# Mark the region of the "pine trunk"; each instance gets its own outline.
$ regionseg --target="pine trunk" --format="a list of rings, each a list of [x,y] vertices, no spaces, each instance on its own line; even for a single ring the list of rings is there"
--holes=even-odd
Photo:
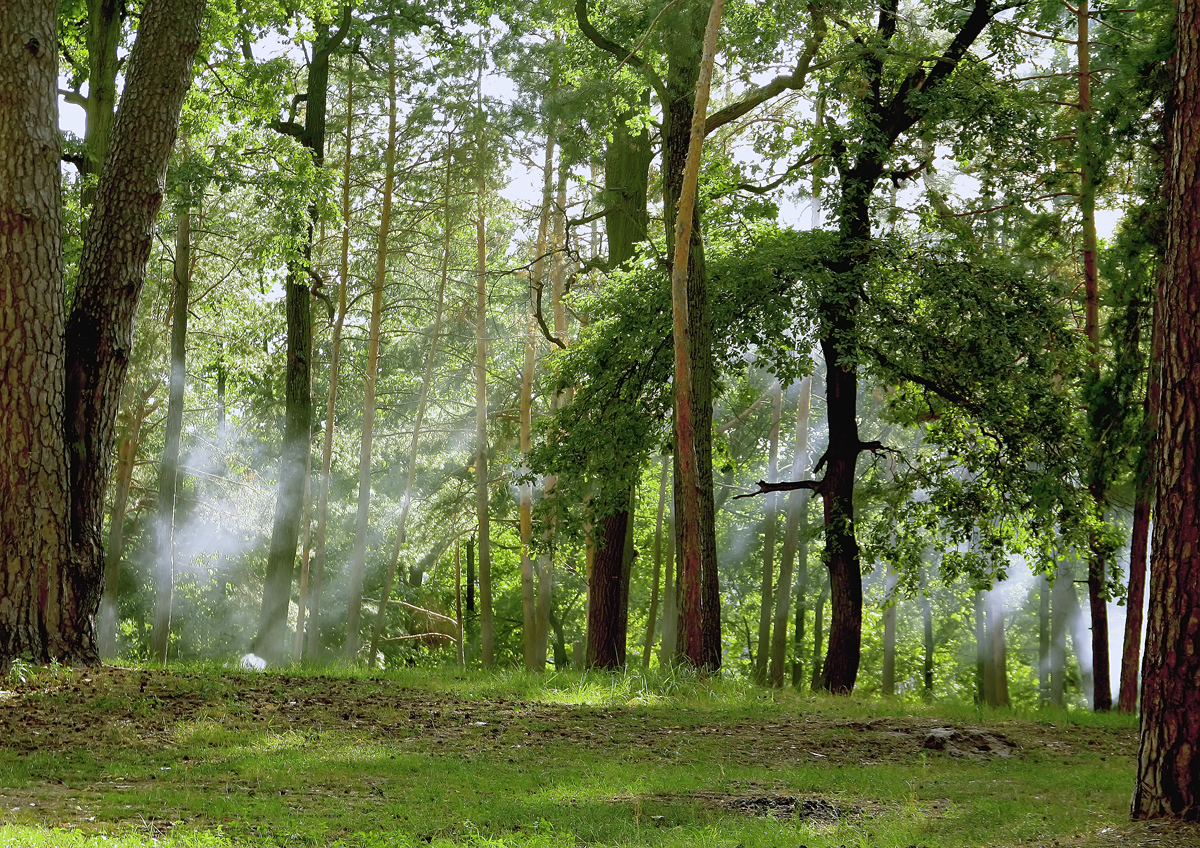
[[[1165,343],[1161,365],[1162,392],[1157,463],[1157,488],[1150,572],[1149,603],[1141,704],[1140,745],[1132,814],[1137,819],[1169,817],[1200,821],[1200,752],[1195,741],[1200,738],[1200,624],[1200,510],[1195,494],[1200,485],[1200,431],[1196,430],[1200,406],[1200,274],[1195,258],[1200,252],[1200,2],[1180,0],[1177,10],[1174,106],[1170,143],[1172,154],[1167,176],[1168,219],[1167,278],[1162,299]]]
[[[13,0],[0,7],[0,88],[7,100],[0,112],[0,233],[0,321],[0,409],[0,468],[0,503],[0,599],[0,680],[16,656],[47,663],[70,644],[46,632],[42,621],[58,617],[56,606],[67,604],[67,622],[79,619],[57,591],[68,553],[68,470],[63,447],[64,347],[63,338],[65,314],[62,291],[59,139],[57,129],[57,3]]]

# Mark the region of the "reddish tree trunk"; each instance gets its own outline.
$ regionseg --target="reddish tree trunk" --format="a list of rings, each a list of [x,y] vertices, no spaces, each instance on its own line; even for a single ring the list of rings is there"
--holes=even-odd
[[[1200,752],[1195,741],[1200,738],[1200,621],[1200,506],[1195,495],[1200,486],[1200,365],[1200,247],[1200,1],[1181,0],[1177,7],[1177,47],[1170,163],[1166,181],[1168,204],[1167,278],[1162,300],[1165,342],[1161,367],[1162,393],[1157,464],[1157,487],[1145,658],[1143,668],[1140,745],[1132,813],[1135,818],[1177,817],[1200,821]]]

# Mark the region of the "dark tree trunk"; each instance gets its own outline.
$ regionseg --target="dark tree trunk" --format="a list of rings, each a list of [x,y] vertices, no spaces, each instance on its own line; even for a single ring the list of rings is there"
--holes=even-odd
[[[192,81],[191,61],[199,45],[204,0],[150,1],[142,11],[137,42],[131,57],[120,109],[114,120],[103,169],[86,232],[72,306],[66,329],[66,442],[70,463],[72,560],[63,589],[63,599],[68,602],[59,626],[72,634],[66,655],[83,664],[98,662],[94,624],[103,584],[103,549],[100,536],[109,463],[135,318],[164,189],[166,170],[177,131],[183,97]]]
[[[626,542],[630,513],[627,508],[600,519],[597,527],[596,550],[590,579],[587,630],[586,668],[619,668],[625,665],[627,641],[627,573],[624,566]]]
[[[72,308],[65,325],[62,283],[56,91],[56,3],[16,0],[0,8],[0,87],[8,101],[0,113],[0,229],[6,234],[0,256],[0,390],[5,423],[0,426],[0,458],[6,458],[0,489],[5,507],[0,518],[0,545],[6,553],[0,581],[0,672],[16,657],[85,665],[99,664],[95,619],[103,588],[104,563],[101,528],[108,469],[137,308],[183,96],[191,80],[191,61],[199,42],[203,0],[148,1],[142,12],[138,39],[131,55],[121,111],[116,119],[84,245]]]
[[[285,662],[289,655],[287,620],[304,500],[311,445],[311,319],[309,275],[313,236],[318,209],[311,206],[298,259],[289,265],[285,291],[287,330],[285,421],[276,506],[266,572],[258,633],[253,643],[255,652],[272,662]],[[346,37],[350,21],[351,5],[342,6],[339,29],[332,32],[329,24],[319,23],[306,78],[305,120],[302,126],[276,122],[275,129],[294,137],[308,150],[317,169],[324,165],[329,70],[331,57]]]
[[[1195,742],[1200,736],[1200,608],[1200,507],[1195,494],[1200,485],[1200,321],[1200,270],[1194,258],[1200,253],[1200,1],[1181,0],[1177,7],[1177,51],[1167,187],[1168,209],[1167,278],[1162,299],[1165,344],[1161,366],[1162,395],[1159,429],[1154,535],[1151,557],[1150,597],[1141,702],[1140,745],[1132,814],[1139,819],[1166,817],[1200,820],[1200,750]]]

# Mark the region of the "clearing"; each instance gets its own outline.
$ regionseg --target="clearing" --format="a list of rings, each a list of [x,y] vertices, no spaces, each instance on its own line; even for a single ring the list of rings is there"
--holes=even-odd
[[[1191,825],[1129,822],[1126,816],[1136,750],[1136,722],[1126,717],[1060,711],[1034,713],[772,693],[733,683],[588,674],[482,675],[454,671],[318,675],[109,667],[95,670],[19,669],[0,690],[0,845],[361,846],[685,845],[890,848],[1007,845],[1197,848],[1200,829]]]

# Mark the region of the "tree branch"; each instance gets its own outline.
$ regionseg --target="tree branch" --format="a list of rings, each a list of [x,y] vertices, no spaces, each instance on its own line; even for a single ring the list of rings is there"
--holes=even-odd
[[[804,49],[792,73],[779,76],[733,103],[708,116],[705,123],[705,135],[711,134],[714,130],[739,118],[766,101],[787,90],[798,90],[802,88],[806,80],[812,62],[819,50],[827,31],[824,15],[815,6],[810,5],[810,11],[813,16],[813,32],[807,41]]]
[[[576,20],[582,34],[598,48],[613,55],[623,64],[627,63],[644,75],[656,92],[662,102],[666,102],[670,99],[667,95],[665,84],[659,75],[636,53],[626,50],[619,44],[601,33],[588,19],[587,0],[576,0],[574,8]]]
[[[823,481],[806,480],[798,481],[788,481],[771,483],[761,480],[757,482],[759,488],[755,491],[732,496],[735,499],[748,498],[771,493],[804,489],[813,491],[821,494],[823,487]]]

